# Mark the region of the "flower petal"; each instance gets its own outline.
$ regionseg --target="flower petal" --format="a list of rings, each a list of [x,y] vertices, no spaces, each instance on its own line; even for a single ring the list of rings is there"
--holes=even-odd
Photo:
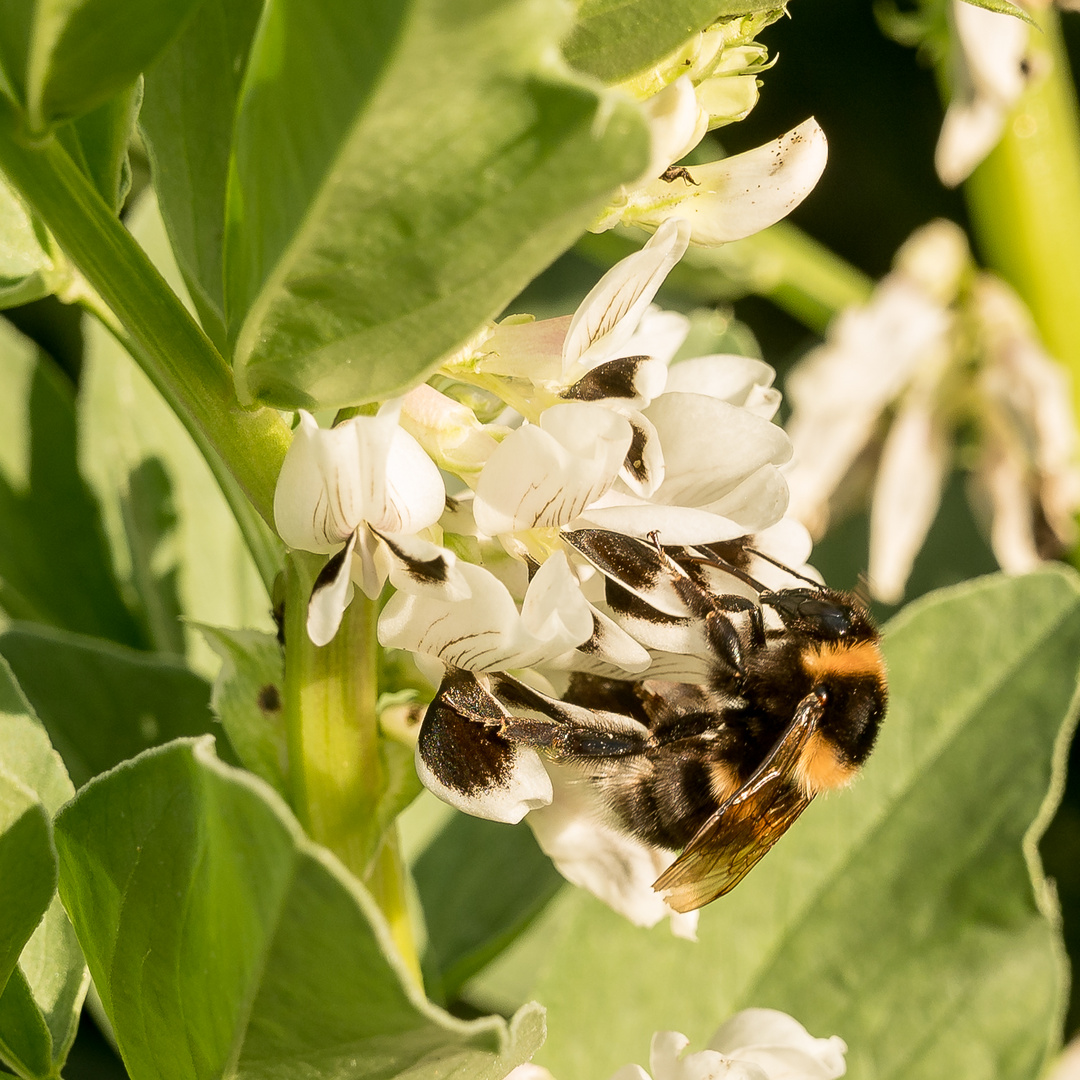
[[[542,414],[539,425],[526,425],[509,435],[498,447],[478,477],[473,511],[478,528],[489,536],[537,527],[564,525],[611,486],[619,472],[633,435],[628,420],[601,406],[583,403],[568,403],[551,407]]]
[[[550,556],[535,573],[522,603],[521,618],[523,627],[549,650],[561,645],[563,649],[576,647],[591,637],[593,632],[593,618],[590,606],[586,600],[563,552],[559,551]]]
[[[391,533],[412,534],[437,522],[445,507],[446,495],[445,486],[437,466],[425,452],[415,438],[396,425],[392,432],[386,463],[385,479],[380,497],[373,498],[365,519],[378,530]]]
[[[689,225],[673,219],[657,231],[641,250],[623,259],[604,275],[579,306],[571,322],[563,347],[564,369],[577,362],[587,368],[617,354],[633,333],[667,274],[685,252],[689,239]]]
[[[483,683],[470,676],[448,673],[437,698],[427,709],[418,739],[415,758],[418,776],[427,788],[444,801],[466,813],[496,821],[516,823],[529,812],[548,803],[552,795],[551,784],[539,755],[528,747],[513,745],[497,733],[498,724],[509,716]]]
[[[744,406],[754,389],[771,387],[775,378],[775,371],[761,360],[734,354],[715,354],[680,361],[670,366],[666,388],[667,392],[682,392],[699,394],[720,399],[733,405]]]
[[[739,1012],[721,1026],[710,1041],[709,1048],[732,1057],[761,1062],[771,1080],[836,1080],[846,1072],[845,1054],[848,1047],[839,1036],[815,1038],[797,1021],[787,1014],[773,1009],[751,1008]]]
[[[825,168],[828,144],[821,128],[812,117],[776,140],[741,154],[690,168],[697,185],[677,200],[672,198],[671,185],[661,180],[650,182],[634,200],[643,206],[630,212],[632,222],[659,225],[675,216],[687,219],[692,229],[692,243],[703,245],[716,245],[750,236],[781,220],[811,192]]]
[[[641,105],[651,136],[651,158],[642,179],[648,180],[660,176],[670,165],[685,156],[700,140],[708,128],[709,116],[699,105],[694,86],[690,78],[685,74],[645,101]]]
[[[665,480],[653,497],[656,502],[671,505],[704,507],[725,496],[745,479],[767,464],[780,465],[791,457],[791,444],[781,428],[742,409],[715,398],[693,393],[664,393],[643,412],[659,433],[665,461]]]
[[[275,491],[274,507],[275,525],[279,535],[289,547],[319,553],[328,553],[338,548],[363,520],[365,511],[365,464],[361,454],[357,427],[352,420],[327,430],[321,429],[309,413],[300,409],[299,422],[282,465]],[[377,462],[367,464],[377,468],[385,458],[385,449]]]
[[[665,917],[672,917],[672,929],[681,936],[693,936],[697,912],[688,913],[695,918],[676,915],[652,888],[652,883],[675,858],[674,853],[650,847],[602,822],[604,808],[594,785],[581,783],[578,773],[570,767],[548,763],[553,791],[551,803],[529,814],[527,820],[540,846],[567,880],[589,891],[637,926],[652,926]]]
[[[352,597],[351,573],[353,552],[357,541],[357,533],[353,532],[343,549],[330,559],[316,579],[309,602],[306,626],[309,638],[316,646],[325,646],[333,639],[340,625],[344,612]]]
[[[932,410],[934,401],[922,392],[908,395],[887,436],[876,478],[870,520],[869,580],[872,593],[878,600],[893,604],[900,603],[912,567],[937,512],[949,464],[950,440],[941,420]]]

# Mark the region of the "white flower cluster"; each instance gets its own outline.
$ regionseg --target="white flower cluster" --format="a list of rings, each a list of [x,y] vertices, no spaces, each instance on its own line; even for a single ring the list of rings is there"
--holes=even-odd
[[[773,1009],[751,1008],[736,1014],[718,1029],[704,1051],[685,1053],[689,1040],[680,1033],[672,1031],[655,1032],[651,1044],[649,1073],[637,1064],[622,1066],[610,1080],[836,1080],[846,1073],[845,1054],[848,1046],[838,1036],[815,1038],[797,1021],[785,1013]],[[551,1073],[543,1067],[528,1064],[516,1067],[505,1080],[554,1080]]]
[[[894,270],[881,281],[867,305],[843,312],[830,328],[825,344],[809,353],[789,377],[787,385],[793,411],[788,427],[795,455],[786,473],[791,490],[791,513],[818,535],[825,531],[833,504],[850,501],[850,491],[864,486],[869,462],[876,472],[872,496],[869,577],[870,590],[883,601],[899,602],[916,556],[936,514],[944,483],[963,443],[976,508],[986,520],[994,554],[1005,571],[1024,573],[1073,544],[1080,501],[1078,441],[1067,374],[1043,351],[1026,309],[1012,290],[995,275],[975,271],[963,232],[949,221],[937,221],[917,231],[898,252]]]
[[[807,196],[823,173],[827,156],[827,142],[820,127],[812,117],[782,136],[752,150],[719,160],[673,168],[699,144],[706,132],[745,117],[757,101],[757,75],[768,66],[766,49],[751,39],[776,14],[766,12],[759,15],[722,19],[696,36],[653,67],[622,84],[620,88],[640,100],[652,135],[652,153],[648,167],[636,183],[623,186],[592,228],[597,233],[623,223],[652,229],[675,216],[689,222],[693,244],[710,246],[744,238],[777,222]]]
[[[788,438],[771,420],[780,399],[767,364],[737,355],[711,355],[670,365],[689,328],[686,317],[651,305],[655,293],[688,244],[689,226],[676,219],[661,226],[646,246],[610,269],[571,317],[540,321],[513,318],[486,329],[474,343],[442,365],[437,388],[430,384],[327,430],[302,413],[276,489],[275,514],[279,533],[290,547],[331,556],[311,595],[307,627],[316,645],[331,641],[355,586],[374,599],[388,580],[395,590],[381,612],[377,631],[382,645],[412,651],[436,682],[446,670],[473,673],[476,686],[508,670],[540,692],[558,697],[571,671],[630,681],[651,677],[694,683],[704,680],[712,655],[680,598],[644,586],[639,599],[664,617],[643,619],[634,602],[614,603],[604,561],[583,538],[616,535],[648,552],[660,545],[703,545],[756,534],[755,547],[793,567],[804,564],[810,548],[807,530],[783,518],[788,492],[779,467],[791,456]],[[590,889],[637,923],[649,925],[672,913],[651,884],[675,856],[606,827],[588,801],[591,793],[530,747],[518,746],[507,782],[463,793],[439,782],[419,759],[421,777],[439,796],[469,812],[501,821],[519,821],[527,812],[542,845],[569,879]],[[677,931],[691,936],[697,914],[674,916]],[[443,476],[452,477],[454,492],[448,499]]]

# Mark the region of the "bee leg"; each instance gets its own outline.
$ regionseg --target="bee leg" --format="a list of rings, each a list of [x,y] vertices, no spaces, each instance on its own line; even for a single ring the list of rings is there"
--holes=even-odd
[[[635,756],[644,753],[647,747],[645,733],[605,730],[574,726],[556,721],[527,718],[510,717],[499,726],[499,734],[511,743],[522,743],[550,754],[555,758],[578,759],[613,758]]]
[[[706,637],[713,654],[730,668],[735,675],[740,678],[746,675],[746,671],[742,655],[742,643],[737,631],[727,616],[720,611],[714,610],[707,615],[705,622]]]
[[[714,595],[712,598],[714,610],[735,613],[746,613],[749,618],[752,642],[757,647],[763,647],[766,642],[766,637],[761,605],[748,598],[736,595]]]

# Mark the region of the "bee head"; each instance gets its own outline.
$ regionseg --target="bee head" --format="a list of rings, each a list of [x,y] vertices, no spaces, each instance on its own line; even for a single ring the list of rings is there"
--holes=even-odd
[[[878,633],[868,615],[858,602],[850,595],[822,587],[788,589],[762,594],[760,602],[774,610],[788,629],[822,642],[842,642],[877,641]]]

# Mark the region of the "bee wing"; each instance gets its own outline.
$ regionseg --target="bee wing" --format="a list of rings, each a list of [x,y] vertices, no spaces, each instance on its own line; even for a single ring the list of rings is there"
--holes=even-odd
[[[652,885],[675,911],[686,912],[700,907],[732,890],[761,859],[812,800],[794,777],[801,755],[821,716],[824,708],[815,695],[808,695],[800,704],[788,729],[749,780],[727,799],[701,827],[675,862]]]

